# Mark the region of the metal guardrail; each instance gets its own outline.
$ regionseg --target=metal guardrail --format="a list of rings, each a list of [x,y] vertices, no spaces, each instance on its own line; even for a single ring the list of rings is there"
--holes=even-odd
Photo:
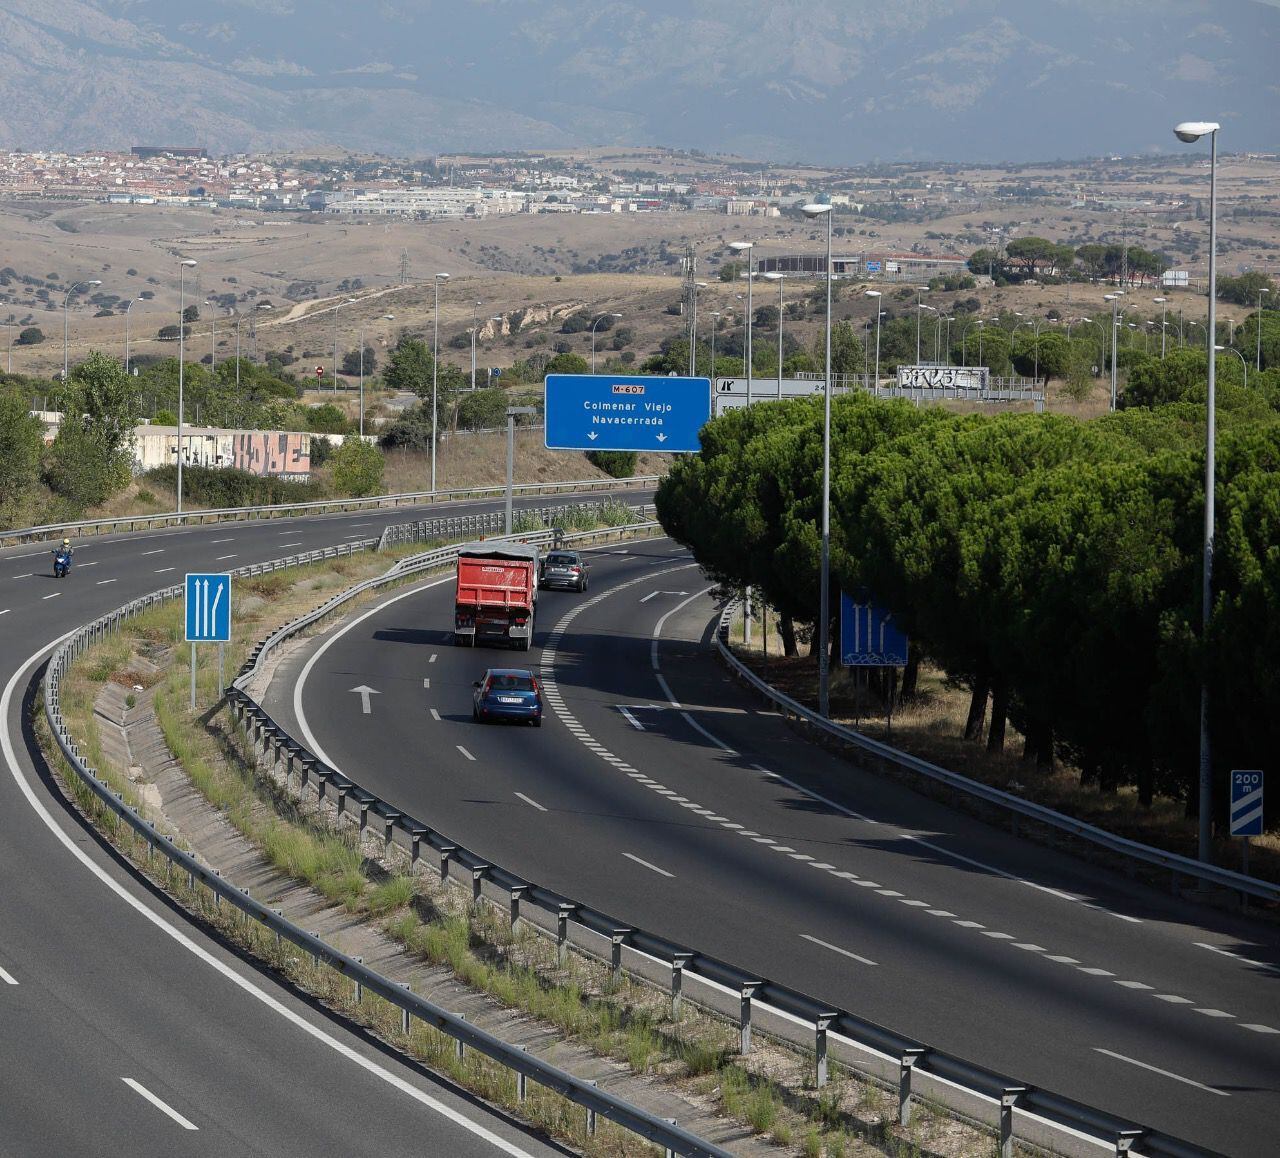
[[[352,499],[319,500],[297,503],[162,513],[53,524],[0,531],[0,546],[71,535],[97,535],[191,523],[202,525],[206,522],[265,519],[425,504],[469,498],[503,497],[507,491],[503,485],[438,491],[412,492]],[[660,476],[653,475],[621,479],[603,479],[517,484],[512,491],[520,495],[557,494],[580,491],[609,491],[656,483]]]
[[[385,528],[378,549],[384,550],[391,546],[442,538],[466,537],[470,538],[502,532],[505,528],[505,512],[495,511],[481,514],[432,519],[392,525]],[[546,527],[552,527],[559,521],[572,519],[582,513],[599,518],[612,506],[616,509],[620,504],[581,503],[546,507],[518,509],[514,514],[513,522],[526,522],[532,515]],[[650,504],[626,509],[640,521],[652,516],[654,507]]]
[[[426,849],[437,856],[441,878],[470,887],[474,899],[509,906],[513,926],[518,918],[554,936],[562,954],[570,945],[608,962],[616,975],[621,973],[625,949],[632,973],[651,981],[669,978],[673,1009],[678,1009],[687,981],[701,985],[701,1004],[738,1020],[741,1052],[749,1051],[753,1024],[767,1023],[770,1034],[814,1052],[816,1085],[826,1084],[829,1052],[835,1051],[837,1060],[898,1090],[899,1121],[908,1122],[913,1099],[924,1098],[999,1131],[1001,1155],[1011,1158],[1013,1137],[1065,1154],[1095,1156],[1104,1148],[1117,1155],[1130,1151],[1158,1158],[1205,1158],[1213,1152],[954,1057],[794,989],[625,922],[496,865],[422,821],[408,815],[317,758],[243,690],[276,646],[339,610],[364,591],[404,576],[393,571],[340,593],[314,611],[277,630],[259,644],[227,691],[232,708],[258,759],[274,771],[284,765],[284,784],[300,798],[309,787],[321,809],[329,801],[337,823],[345,816],[364,834],[375,823],[387,858],[397,849],[415,865]],[[399,564],[419,571],[448,562],[455,549],[445,547]],[[609,532],[588,532],[564,538],[580,541]],[[722,615],[721,630],[726,632],[731,606]]]
[[[731,1158],[729,1152],[680,1128],[675,1122],[658,1116],[507,1043],[370,968],[270,909],[178,847],[128,804],[86,762],[60,713],[60,683],[75,658],[126,620],[180,596],[183,587],[173,586],[130,602],[87,625],[56,649],[49,661],[43,683],[45,714],[52,733],[68,764],[108,809],[147,842],[149,852],[159,852],[186,874],[191,890],[198,882],[283,939],[400,1009],[405,1034],[415,1017],[457,1041],[461,1049],[469,1047],[514,1071],[519,1077],[518,1088],[521,1098],[528,1078],[584,1108],[590,1132],[598,1114],[675,1154],[704,1158]],[[232,576],[247,577],[375,548],[377,541],[372,539],[236,569]],[[406,567],[402,559],[395,578],[430,565],[427,558],[448,554],[447,548]],[[365,818],[374,798],[362,793],[357,800]],[[381,818],[389,825],[397,815],[386,809]],[[247,700],[243,693],[233,690],[234,703]]]
[[[849,727],[824,719],[820,714],[770,686],[741,662],[727,646],[728,619],[736,610],[737,602],[726,608],[716,637],[719,654],[735,673],[768,700],[788,714],[892,766],[924,776],[1009,813],[1011,818],[1024,817],[1073,836],[1118,855],[1171,872],[1175,888],[1180,877],[1187,877],[1269,901],[1280,901],[1280,886],[1107,832],[1096,826],[964,776],[873,739]]]

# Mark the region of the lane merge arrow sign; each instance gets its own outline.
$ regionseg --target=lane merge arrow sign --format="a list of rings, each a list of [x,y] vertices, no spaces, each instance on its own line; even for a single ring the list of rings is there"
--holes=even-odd
[[[380,694],[377,690],[364,685],[360,685],[349,690],[361,696],[362,710],[363,714],[371,714],[371,703],[370,696]]]

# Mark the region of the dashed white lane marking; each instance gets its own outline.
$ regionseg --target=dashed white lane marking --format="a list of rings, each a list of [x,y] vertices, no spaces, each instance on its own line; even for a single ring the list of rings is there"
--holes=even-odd
[[[1229,1097],[1228,1093],[1203,1084],[1194,1080],[1151,1065],[1101,1047],[1094,1047],[1094,1051],[1109,1057],[1160,1075],[1218,1096]]]
[[[145,557],[164,552],[164,549],[156,549],[140,553],[140,557]]]
[[[441,718],[437,709],[431,707],[430,712],[433,720],[439,722]]]
[[[7,614],[9,613],[11,609],[4,609],[0,610],[0,615]]]
[[[1234,1015],[1224,1011],[1213,1008],[1197,1008],[1193,1011],[1208,1017],[1221,1019],[1234,1018]]]
[[[212,545],[222,544],[228,542],[234,541],[234,537],[224,538],[210,541]]]
[[[238,557],[236,554],[227,554],[227,555],[216,557],[214,561],[221,561]]]
[[[1110,970],[1082,965],[1078,958],[1048,953],[1042,945],[1018,941],[1014,935],[987,929],[983,923],[958,918],[950,910],[929,908],[927,902],[905,897],[901,892],[848,873],[728,819],[688,799],[634,769],[606,749],[568,712],[556,682],[555,666],[559,645],[574,618],[610,595],[644,581],[648,576],[619,585],[578,605],[555,625],[542,652],[541,669],[545,695],[557,717],[585,746],[647,788],[727,829],[788,857],[913,908],[924,909],[930,915],[950,919],[955,926],[978,931],[993,941],[1006,942],[1024,951],[1044,954],[1046,960],[1077,967],[1085,975],[1115,980],[1116,975]],[[898,832],[898,839],[913,841],[945,856],[1056,897],[1132,923],[1142,923],[1139,919],[1104,908],[1074,895],[1024,878],[939,846],[910,833]],[[669,704],[697,731],[728,755],[740,754],[704,728],[683,708],[659,669],[658,645],[664,621],[711,589],[700,591],[663,615],[656,624],[650,640],[650,660],[654,675]],[[751,766],[765,776],[853,818],[882,827],[881,823],[809,790],[757,763]],[[1119,985],[1134,991],[1153,991],[1153,987],[1142,982],[1116,981]],[[1171,995],[1155,995],[1169,1003],[1196,1006],[1193,1001]],[[621,705],[615,705],[636,729],[645,730],[630,712]],[[1212,1016],[1234,1017],[1228,1013],[1210,1012],[1198,1007],[1194,1010]],[[1265,1026],[1244,1026],[1261,1033],[1276,1032]]]
[[[42,600],[47,600],[58,597],[62,592],[55,592],[42,597]]]
[[[11,576],[15,579],[19,579],[29,577],[33,577],[34,573],[24,573]]]
[[[187,1119],[134,1079],[130,1078],[123,1078],[124,1083],[184,1129],[190,1131],[197,1131],[198,1127]]]
[[[10,556],[10,560],[18,560],[28,558],[36,557],[45,553],[42,551],[38,552],[28,553]]]
[[[801,938],[814,944],[869,966],[877,966],[878,963],[862,956],[807,934],[800,934]]]
[[[109,579],[98,581],[96,585],[105,585],[113,583],[118,580],[114,579]]]
[[[539,811],[544,812],[548,812],[547,808],[523,793],[519,792],[515,792],[515,796]]]
[[[19,984],[15,977],[2,967],[0,967],[0,981],[2,981],[6,984],[12,986],[16,986]]]
[[[437,653],[432,653],[428,659],[428,663],[435,663],[437,659]]]
[[[176,569],[174,566],[158,569],[153,573],[158,574],[170,572]]]
[[[618,710],[621,714],[633,728],[639,731],[645,731],[644,727],[631,711],[625,706],[621,705],[617,705]]]
[[[457,745],[457,750],[469,761],[474,762],[476,759],[466,748],[461,745]]]
[[[1234,959],[1250,967],[1280,974],[1280,967],[1250,959],[1239,954],[1207,943],[1194,943],[1196,947],[1202,948],[1214,953]]]
[[[89,562],[84,562],[77,565],[78,570],[93,566],[99,565],[100,560],[97,560]]]
[[[637,856],[625,851],[622,855],[628,859],[667,878],[674,878],[674,874],[663,869]]]
[[[1167,994],[1155,994],[1156,999],[1172,1004],[1179,1005],[1192,1005],[1195,1003],[1188,999],[1177,995]]]
[[[1280,1034],[1280,1030],[1272,1027],[1260,1024],[1246,1024],[1241,1024],[1241,1028],[1265,1034]]]

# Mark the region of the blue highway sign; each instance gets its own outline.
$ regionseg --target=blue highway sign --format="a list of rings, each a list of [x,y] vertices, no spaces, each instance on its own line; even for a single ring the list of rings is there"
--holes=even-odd
[[[856,601],[846,593],[841,592],[840,639],[840,661],[843,666],[906,666],[909,638],[893,620],[891,612],[868,600]]]
[[[545,444],[548,449],[691,452],[700,450],[698,431],[709,420],[711,382],[706,378],[668,376],[550,375],[545,380]]]
[[[223,573],[188,573],[185,578],[185,603],[186,641],[191,643],[200,642],[229,642],[231,637],[231,575]]]
[[[1235,836],[1261,836],[1263,832],[1263,796],[1264,778],[1262,770],[1232,770],[1230,790],[1230,835]]]

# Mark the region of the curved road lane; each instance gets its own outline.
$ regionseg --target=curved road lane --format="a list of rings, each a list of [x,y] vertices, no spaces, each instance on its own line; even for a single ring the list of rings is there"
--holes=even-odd
[[[452,586],[448,580],[394,596],[290,659],[268,706],[281,719],[296,713],[330,761],[364,785],[496,862],[613,914],[770,976],[983,1064],[1232,1154],[1270,1154],[1280,1105],[1280,947],[1274,933],[1229,916],[1190,907],[1067,856],[1027,842],[854,768],[804,741],[732,683],[709,655],[709,624],[715,615],[700,571],[668,541],[595,552],[589,594],[543,592],[531,656],[450,646]],[[543,670],[552,710],[543,729],[477,726],[470,721],[470,685],[486,665],[527,665]],[[379,690],[368,717],[350,689],[363,684]]]
[[[71,629],[129,599],[179,581],[185,570],[220,570],[379,534],[383,526],[428,514],[474,513],[500,506],[488,501],[304,519],[222,524],[98,538],[78,544],[72,576],[56,583],[49,574],[49,548],[31,545],[0,551],[0,946],[0,1153],[27,1156],[77,1153],[267,1155],[377,1152],[390,1155],[551,1155],[562,1151],[400,1059],[263,975],[186,922],[105,850],[43,781],[27,723],[41,666],[53,642]],[[551,500],[530,497],[518,505],[536,506]]]

